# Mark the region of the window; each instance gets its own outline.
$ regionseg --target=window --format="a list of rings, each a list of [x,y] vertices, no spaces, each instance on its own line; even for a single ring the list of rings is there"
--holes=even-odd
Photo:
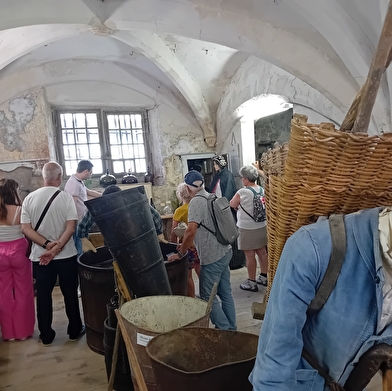
[[[103,174],[108,168],[111,173],[122,174],[127,172],[138,173],[143,173],[147,171],[146,137],[144,113],[140,112],[113,112],[98,110],[84,111],[58,110],[56,114],[59,137],[59,155],[64,167],[66,176],[76,172],[78,161],[85,159],[89,160],[94,164],[93,174]]]

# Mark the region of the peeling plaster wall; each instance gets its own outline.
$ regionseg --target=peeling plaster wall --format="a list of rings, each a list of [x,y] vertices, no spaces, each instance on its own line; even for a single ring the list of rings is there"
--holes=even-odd
[[[0,167],[2,162],[28,162],[34,165],[32,188],[40,187],[41,182],[40,171],[44,163],[49,160],[50,153],[49,152],[48,121],[49,109],[45,100],[44,92],[43,88],[35,88],[13,98],[0,106]]]
[[[19,95],[0,106],[0,151],[1,161],[29,160],[31,159],[48,158],[49,154],[47,136],[46,120],[47,108],[42,88],[37,88],[30,91],[23,95]]]
[[[46,90],[42,88],[35,88],[13,98],[0,106],[0,129],[1,133],[0,154],[0,161],[25,161],[33,163],[35,167],[32,188],[33,190],[42,185],[41,170],[44,163],[51,159],[56,160],[54,130],[52,122],[51,110],[46,98]],[[178,184],[183,181],[181,155],[211,151],[205,144],[203,133],[195,118],[190,118],[189,113],[182,110],[182,106],[174,107],[168,104],[161,103],[148,111],[150,156],[154,169],[154,180],[153,193],[156,204],[170,200],[175,201],[175,190]],[[56,102],[56,106],[61,107],[62,98],[66,92],[68,97],[64,104],[71,107],[73,102],[80,107],[80,103],[76,97],[78,90],[74,90],[75,96],[73,101],[70,87],[64,90],[50,87],[48,97],[51,103]],[[96,98],[90,94],[83,107],[104,107],[112,104],[102,99],[103,94],[96,93]],[[128,98],[131,102],[133,98],[132,90],[128,90]]]
[[[152,159],[154,164],[154,174],[155,180],[154,184],[162,186],[153,186],[153,195],[157,206],[162,202],[170,201],[176,201],[175,192],[177,185],[183,181],[183,172],[182,163],[180,156],[184,154],[201,153],[213,151],[205,145],[203,132],[196,121],[191,121],[179,111],[165,105],[161,105],[156,108],[149,111],[149,121]]]

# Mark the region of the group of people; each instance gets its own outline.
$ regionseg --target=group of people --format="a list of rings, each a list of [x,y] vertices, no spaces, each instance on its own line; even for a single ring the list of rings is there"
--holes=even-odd
[[[44,346],[50,346],[57,333],[52,327],[53,310],[52,299],[52,292],[57,280],[64,298],[65,308],[68,319],[67,333],[70,341],[75,341],[85,333],[85,327],[81,319],[78,296],[78,279],[77,256],[83,251],[75,235],[76,225],[86,209],[85,203],[87,196],[98,197],[102,194],[87,189],[83,181],[91,175],[93,166],[91,162],[85,160],[79,162],[76,174],[72,174],[65,187],[65,191],[59,191],[63,176],[63,169],[57,162],[46,163],[42,170],[43,186],[28,195],[23,202],[19,199],[17,182],[11,179],[1,179],[0,184],[0,323],[3,340],[23,340],[33,335],[35,322],[34,305],[33,274],[35,279],[37,318],[40,340]],[[30,248],[27,240],[31,241]]]
[[[210,193],[206,191],[202,174],[196,170],[191,170],[185,175],[184,182],[177,187],[177,196],[182,204],[175,212],[173,218],[173,233],[172,240],[176,238],[176,231],[180,223],[186,223],[186,230],[180,236],[177,254],[172,254],[169,260],[180,259],[187,251],[191,259],[189,278],[190,295],[194,295],[194,284],[192,278],[192,268],[195,267],[199,278],[200,297],[204,300],[208,300],[215,282],[218,284],[217,295],[221,300],[221,304],[215,296],[211,313],[211,320],[217,329],[236,330],[235,308],[230,281],[230,270],[229,266],[232,256],[232,249],[230,245],[220,244],[213,232],[213,221],[207,207],[207,199]],[[240,175],[245,187],[237,191],[233,175],[227,168],[227,162],[221,154],[212,158],[216,173],[211,184],[210,191],[219,197],[227,197],[230,201],[230,205],[237,214],[237,225],[239,229],[238,248],[244,250],[249,277],[246,282],[240,285],[241,290],[258,291],[257,284],[267,285],[267,246],[266,222],[255,222],[252,217],[254,192],[248,188],[256,189],[258,193],[263,192],[262,188],[255,183],[259,175],[256,168],[252,166],[246,166],[240,169]],[[256,254],[260,265],[260,274],[256,277]]]

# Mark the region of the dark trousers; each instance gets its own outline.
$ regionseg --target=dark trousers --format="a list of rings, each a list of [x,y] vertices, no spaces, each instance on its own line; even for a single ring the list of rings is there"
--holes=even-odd
[[[41,265],[37,262],[33,263],[35,273],[37,293],[37,314],[38,326],[40,333],[40,337],[42,341],[49,341],[53,339],[54,331],[52,328],[53,312],[52,293],[58,276],[61,291],[64,297],[65,311],[69,321],[67,331],[70,337],[77,337],[81,331],[82,327],[77,290],[78,284],[78,278],[77,255],[73,257],[59,260],[53,260],[47,265]]]

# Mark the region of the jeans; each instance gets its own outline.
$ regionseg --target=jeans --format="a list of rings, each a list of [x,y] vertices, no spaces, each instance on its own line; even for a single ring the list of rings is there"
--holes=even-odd
[[[234,302],[231,288],[229,264],[232,257],[232,250],[230,249],[222,258],[211,264],[201,266],[200,277],[200,294],[202,299],[208,301],[214,282],[218,282],[217,296],[220,296],[221,304],[216,297],[214,299],[210,316],[212,322],[216,328],[224,330],[236,330],[236,318]]]

